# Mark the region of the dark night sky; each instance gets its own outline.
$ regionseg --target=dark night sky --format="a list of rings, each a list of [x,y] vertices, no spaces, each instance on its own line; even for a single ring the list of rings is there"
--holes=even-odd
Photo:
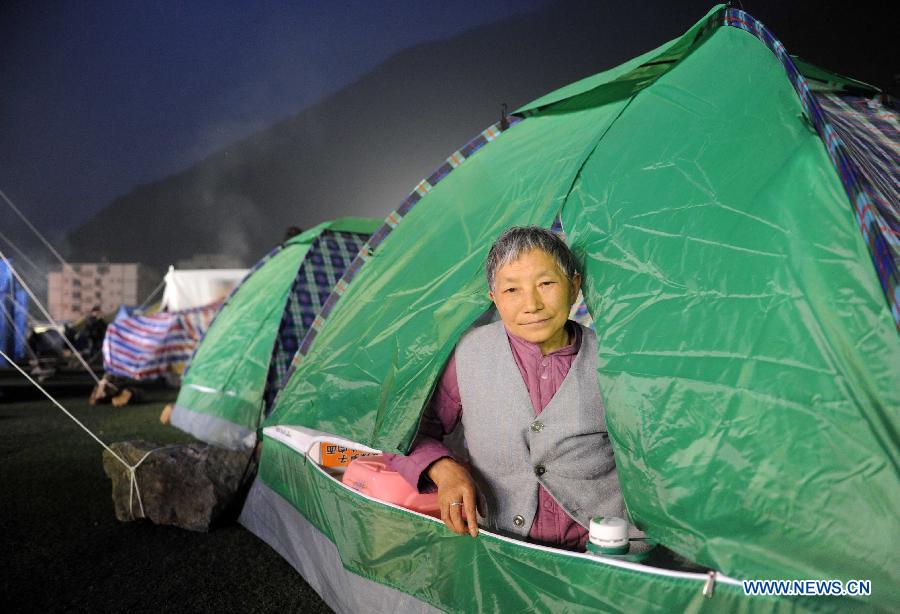
[[[6,0],[0,7],[0,188],[48,235],[59,236],[140,183],[151,182],[178,171],[233,142],[294,113],[349,84],[393,54],[419,43],[449,37],[517,13],[537,10],[552,0],[456,0],[452,3],[403,0],[376,2],[370,0],[289,2],[224,0],[123,2],[119,0],[53,2]],[[852,53],[865,53],[867,37],[882,36],[870,24],[888,23],[867,5],[842,5],[842,11],[868,15],[868,22],[832,23],[828,18],[829,2],[766,2],[761,0],[742,4],[767,23],[767,8],[777,6],[783,18],[777,30],[792,51],[814,37]],[[32,250],[39,250],[27,230],[4,203],[0,202],[0,231]],[[812,6],[826,17],[810,23],[807,12],[782,9],[787,6]],[[895,57],[866,60],[890,64]],[[824,65],[842,70],[828,58]],[[659,35],[660,44],[671,35]]]
[[[445,38],[514,14],[531,11],[547,4],[549,0],[456,0],[452,3],[365,0],[296,2],[196,1],[123,2],[116,0],[81,2],[25,2],[4,2],[0,12],[0,73],[3,77],[0,107],[0,188],[44,233],[55,234],[73,227],[132,187],[177,172],[218,149],[302,109],[360,77],[394,53],[418,43]],[[5,203],[0,203],[0,231],[29,245],[32,238]]]

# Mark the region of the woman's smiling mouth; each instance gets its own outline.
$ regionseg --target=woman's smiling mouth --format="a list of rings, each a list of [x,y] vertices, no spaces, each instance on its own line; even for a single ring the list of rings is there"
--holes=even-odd
[[[523,323],[519,325],[521,326],[533,326],[543,324],[549,321],[551,319],[549,318],[545,318],[545,319],[529,322]]]

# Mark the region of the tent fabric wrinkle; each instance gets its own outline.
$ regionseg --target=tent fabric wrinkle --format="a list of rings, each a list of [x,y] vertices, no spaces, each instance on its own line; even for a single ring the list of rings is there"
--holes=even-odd
[[[291,504],[260,481],[253,484],[239,522],[267,543],[300,572],[329,606],[338,612],[440,612],[427,602],[407,594],[399,589],[345,569],[336,545],[295,509]]]

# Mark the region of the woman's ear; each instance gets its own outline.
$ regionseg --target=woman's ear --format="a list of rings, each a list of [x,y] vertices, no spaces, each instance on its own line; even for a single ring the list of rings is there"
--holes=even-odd
[[[572,294],[570,298],[570,303],[573,304],[577,299],[578,294],[581,289],[582,279],[580,274],[576,273],[573,277],[571,282],[572,288]]]

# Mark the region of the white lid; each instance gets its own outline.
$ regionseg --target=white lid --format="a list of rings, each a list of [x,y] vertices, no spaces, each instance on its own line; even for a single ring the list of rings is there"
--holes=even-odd
[[[589,537],[591,542],[599,546],[610,547],[622,546],[628,544],[628,524],[626,520],[616,517],[606,517],[598,516],[591,519],[589,530]]]

